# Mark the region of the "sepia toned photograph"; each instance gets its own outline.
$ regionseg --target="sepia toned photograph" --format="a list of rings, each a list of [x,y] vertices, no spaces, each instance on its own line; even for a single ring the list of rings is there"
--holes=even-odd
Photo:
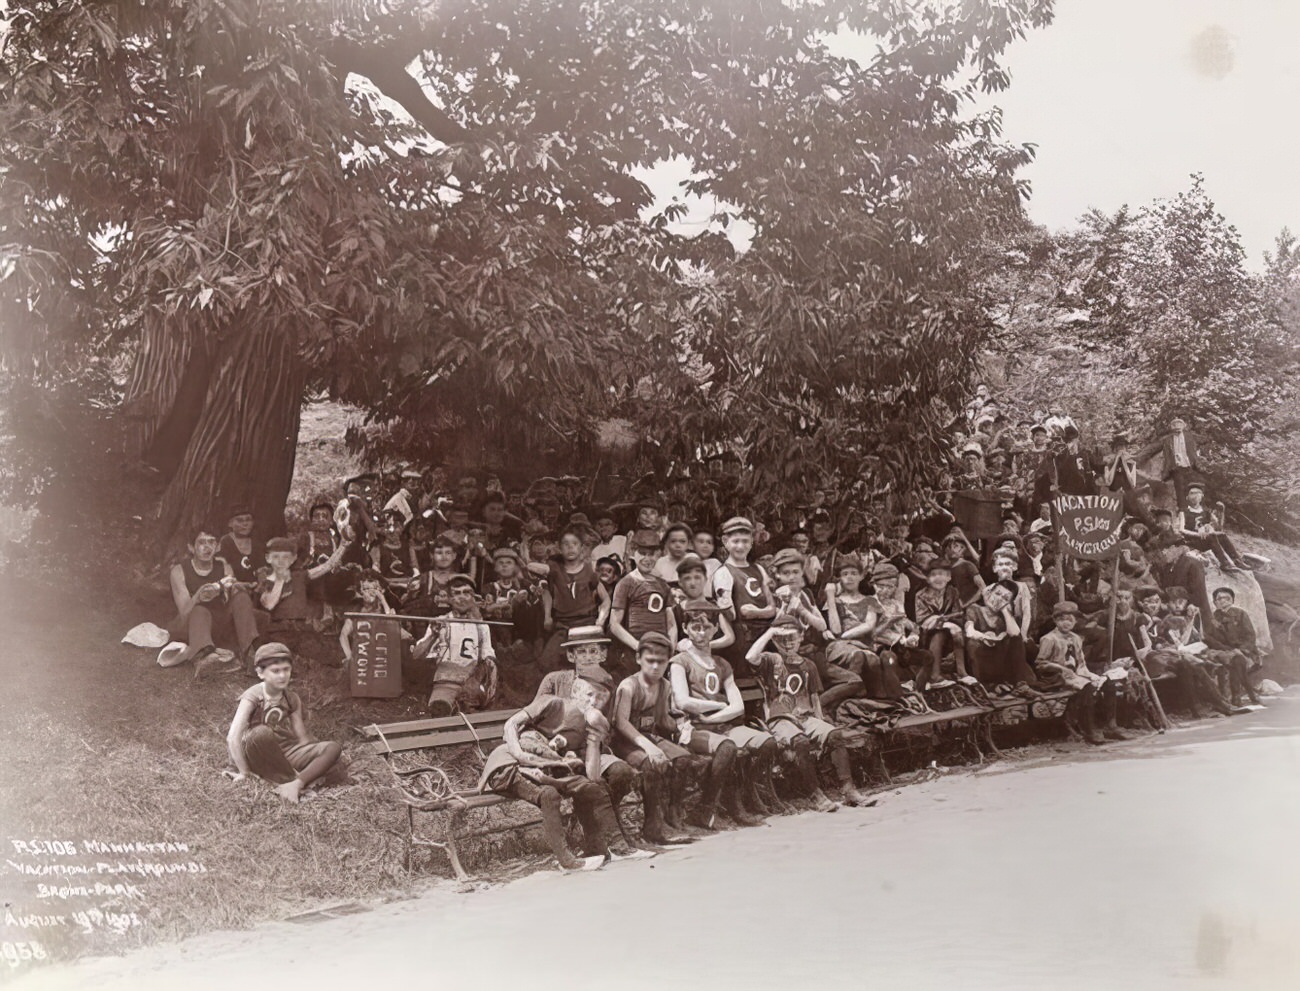
[[[1254,0],[0,0],[0,988],[30,991],[225,991],[232,988],[709,991],[1290,991],[1300,986],[1300,163],[1293,110],[1300,105],[1300,4]]]

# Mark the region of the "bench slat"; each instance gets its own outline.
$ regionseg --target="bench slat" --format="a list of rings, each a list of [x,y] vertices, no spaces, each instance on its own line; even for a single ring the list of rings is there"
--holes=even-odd
[[[360,733],[365,737],[378,739],[379,734],[376,730],[382,730],[383,735],[390,737],[404,733],[433,731],[464,728],[466,719],[473,725],[490,724],[496,722],[504,723],[519,710],[494,710],[457,716],[433,718],[379,725],[369,724],[359,727]]]
[[[935,724],[987,714],[992,711],[981,707],[967,706],[950,710],[916,714],[903,717],[891,727],[882,727],[880,731],[896,730]]]
[[[366,752],[381,754],[389,752],[401,752],[429,747],[436,748],[476,742],[476,737],[467,727],[457,731],[449,731],[413,736],[404,736],[390,737],[385,730],[387,746],[382,738],[373,740],[361,745]],[[494,743],[504,737],[504,723],[496,726],[490,726],[477,729],[477,740]]]

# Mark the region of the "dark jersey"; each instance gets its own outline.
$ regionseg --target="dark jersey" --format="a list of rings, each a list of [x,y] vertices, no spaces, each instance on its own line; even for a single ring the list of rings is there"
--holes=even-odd
[[[562,755],[570,751],[584,757],[589,728],[582,706],[570,699],[553,696],[544,696],[535,699],[522,710],[528,714],[528,728],[535,729],[545,737],[553,750]]]
[[[388,584],[393,585],[404,585],[413,576],[410,547],[404,539],[399,546],[395,548],[386,543],[379,545],[379,555],[378,570]]]
[[[818,672],[812,664],[794,660],[786,661],[779,653],[765,651],[759,658],[758,678],[763,689],[768,718],[785,715],[802,716],[815,715],[814,697],[822,692],[822,688]]]
[[[647,736],[675,736],[676,725],[669,713],[670,686],[662,678],[653,690],[646,690],[638,676],[633,675],[620,682],[616,694],[616,710],[622,707],[624,698],[629,701],[629,720],[640,733]]]
[[[219,581],[225,576],[226,572],[219,559],[214,559],[209,573],[201,576],[195,569],[191,558],[186,558],[180,562],[187,590],[192,597],[202,586]]]
[[[568,627],[593,624],[597,617],[599,608],[596,592],[599,580],[590,561],[585,561],[577,573],[569,573],[562,562],[551,561],[547,581],[552,600],[552,616],[557,625]]]
[[[251,583],[256,581],[256,571],[265,564],[264,546],[253,538],[250,553],[246,555],[236,546],[234,536],[228,533],[219,542],[218,556],[225,560],[236,580],[242,583]]]
[[[723,566],[729,573],[733,581],[731,595],[733,618],[741,618],[741,607],[747,604],[761,609],[766,605],[763,570],[757,564],[750,564],[742,568],[735,565],[728,561]]]
[[[643,577],[637,571],[621,578],[615,587],[613,597],[614,609],[624,609],[623,626],[634,637],[638,638],[649,631],[667,633],[669,628],[668,622],[669,608],[673,601],[671,590],[663,580],[655,576]]]

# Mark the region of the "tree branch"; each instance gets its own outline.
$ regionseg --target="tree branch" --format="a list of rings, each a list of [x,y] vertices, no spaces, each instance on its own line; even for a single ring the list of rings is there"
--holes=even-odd
[[[424,48],[422,44],[413,52],[408,52],[408,46],[400,43],[370,46],[342,40],[335,49],[334,62],[343,71],[343,80],[350,71],[368,79],[386,96],[398,103],[436,140],[449,145],[465,141],[468,136],[467,130],[430,101],[415,78],[406,71],[406,66]]]

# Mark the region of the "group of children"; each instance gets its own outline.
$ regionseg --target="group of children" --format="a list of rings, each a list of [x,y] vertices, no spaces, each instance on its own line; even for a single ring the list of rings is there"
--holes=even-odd
[[[971,407],[971,437],[962,443],[955,487],[1006,487],[1002,535],[973,542],[942,507],[883,525],[872,515],[831,513],[824,493],[777,534],[741,515],[704,528],[685,497],[670,501],[654,494],[608,509],[577,504],[577,479],[548,479],[522,493],[468,472],[452,487],[442,475],[408,471],[388,481],[372,473],[348,479],[341,502],[313,505],[306,534],[267,542],[261,568],[247,513],[233,514],[225,536],[196,532],[189,559],[173,568],[174,634],[189,637],[189,657],[214,655],[213,622],[231,625],[244,662],[270,633],[306,623],[321,628],[348,611],[439,617],[440,623],[408,624],[411,656],[433,667],[432,715],[496,706],[503,674],[527,672],[538,693],[485,772],[483,786],[550,805],[566,794],[561,765],[590,780],[594,745],[601,778],[616,793],[634,778],[647,798],[647,836],[661,842],[675,834],[685,782],[698,779],[706,813],[738,820],[781,807],[770,780],[781,755],[815,806],[834,807],[817,784],[816,757],[827,754],[846,801],[857,802],[843,736],[861,710],[844,704],[858,698],[923,711],[940,691],[961,684],[977,699],[1073,690],[1072,720],[1089,743],[1122,738],[1117,715],[1126,701],[1136,722],[1162,725],[1147,676],[1170,671],[1184,683],[1190,703],[1231,715],[1242,696],[1258,701],[1251,680],[1262,664],[1255,629],[1227,584],[1207,593],[1209,571],[1246,565],[1205,505],[1193,439],[1179,420],[1162,443],[1183,509],[1166,511],[1145,500],[1127,437],[1117,437],[1111,457],[1097,461],[1080,453],[1077,426],[1059,409],[1020,438],[981,395]],[[1128,510],[1117,584],[1092,564],[1057,557],[1048,495],[1110,489],[1123,492]],[[756,679],[763,693],[763,718],[747,720],[735,677]],[[338,638],[345,665],[351,662],[351,626],[343,622]],[[588,791],[590,821],[608,823],[602,804]],[[602,848],[593,825],[592,851],[627,852],[607,837]],[[1115,603],[1114,638],[1106,614]]]

